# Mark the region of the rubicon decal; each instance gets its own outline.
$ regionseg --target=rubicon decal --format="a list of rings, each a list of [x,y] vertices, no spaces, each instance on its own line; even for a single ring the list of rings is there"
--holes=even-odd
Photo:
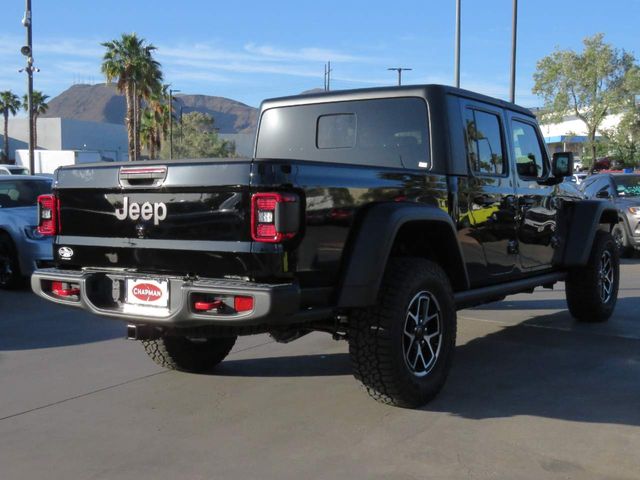
[[[128,218],[135,221],[136,220],[141,219],[146,221],[153,220],[154,225],[158,225],[162,220],[166,219],[167,213],[167,206],[162,202],[157,202],[153,203],[147,202],[141,204],[134,202],[130,202],[128,197],[126,195],[123,199],[123,207],[115,210],[115,215],[118,220],[124,220]]]
[[[151,302],[160,299],[162,296],[162,290],[155,285],[146,283],[145,283],[134,286],[131,291],[134,296],[140,300],[146,302]]]

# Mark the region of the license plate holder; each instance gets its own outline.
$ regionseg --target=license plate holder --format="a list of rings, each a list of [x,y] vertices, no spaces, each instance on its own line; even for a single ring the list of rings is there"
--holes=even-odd
[[[130,278],[126,280],[126,292],[125,303],[132,305],[136,305],[148,307],[167,308],[169,303],[169,283],[167,279]]]

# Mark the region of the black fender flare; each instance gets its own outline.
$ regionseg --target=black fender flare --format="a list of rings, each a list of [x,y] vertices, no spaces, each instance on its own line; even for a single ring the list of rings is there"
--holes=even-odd
[[[583,200],[565,205],[563,214],[565,218],[563,228],[566,239],[560,264],[565,267],[577,267],[586,265],[589,259],[591,249],[596,233],[603,224],[609,225],[610,230],[619,220],[618,210],[614,204],[605,200]]]
[[[437,226],[439,234],[443,236],[442,249],[446,248],[447,256],[446,263],[454,270],[447,272],[455,278],[454,289],[466,289],[470,285],[461,249],[457,239],[456,229],[451,217],[444,211],[436,206],[423,204],[389,202],[372,205],[363,215],[362,220],[354,225],[356,231],[347,250],[346,261],[342,271],[341,284],[338,294],[338,307],[363,307],[375,304],[389,256],[398,233],[403,226],[412,222],[424,222],[426,228],[429,224]]]

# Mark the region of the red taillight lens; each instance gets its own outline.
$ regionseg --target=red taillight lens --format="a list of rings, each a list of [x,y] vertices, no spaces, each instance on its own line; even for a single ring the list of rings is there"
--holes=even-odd
[[[37,198],[38,207],[38,231],[41,235],[48,236],[52,236],[58,234],[59,206],[57,198],[51,194],[41,195]]]
[[[244,312],[253,310],[253,297],[235,296],[234,299],[234,309],[238,312]]]
[[[299,226],[299,204],[297,195],[293,194],[273,193],[257,193],[252,196],[251,205],[251,232],[253,240],[260,242],[277,243],[293,237],[297,233]]]

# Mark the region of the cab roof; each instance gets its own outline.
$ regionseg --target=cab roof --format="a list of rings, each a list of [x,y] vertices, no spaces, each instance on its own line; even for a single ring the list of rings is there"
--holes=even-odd
[[[448,94],[490,104],[501,108],[508,109],[529,116],[534,116],[530,110],[513,103],[467,90],[450,86],[435,84],[426,84],[424,85],[415,85],[388,87],[381,87],[313,93],[267,99],[261,103],[261,111],[271,108],[311,104],[387,98],[412,97],[419,97],[424,98],[428,101],[443,100]]]

